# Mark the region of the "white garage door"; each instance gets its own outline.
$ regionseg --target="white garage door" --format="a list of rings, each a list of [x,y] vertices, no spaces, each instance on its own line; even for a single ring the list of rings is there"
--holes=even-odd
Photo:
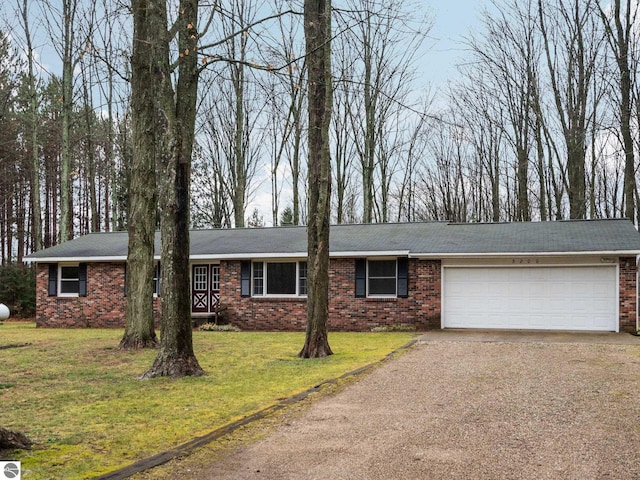
[[[615,266],[586,267],[550,267],[476,268],[448,267],[443,269],[443,289],[442,324],[444,328],[548,329],[617,331],[617,271]]]

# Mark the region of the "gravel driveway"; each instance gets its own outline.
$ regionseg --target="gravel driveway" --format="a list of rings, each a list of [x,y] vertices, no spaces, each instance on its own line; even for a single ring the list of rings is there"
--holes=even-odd
[[[454,335],[426,336],[409,352],[393,360],[335,396],[319,400],[303,416],[283,425],[266,439],[248,447],[198,473],[199,478],[232,479],[453,479],[640,479],[640,344],[635,338],[626,345],[612,344],[540,342],[530,338],[523,342],[511,337],[506,341],[470,341]]]

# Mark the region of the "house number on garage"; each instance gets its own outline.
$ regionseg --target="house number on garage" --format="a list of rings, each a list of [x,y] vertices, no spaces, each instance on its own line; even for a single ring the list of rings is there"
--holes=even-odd
[[[525,258],[515,259],[516,258],[512,259],[512,264],[538,264],[540,263],[539,259],[530,259],[532,258],[523,259]]]

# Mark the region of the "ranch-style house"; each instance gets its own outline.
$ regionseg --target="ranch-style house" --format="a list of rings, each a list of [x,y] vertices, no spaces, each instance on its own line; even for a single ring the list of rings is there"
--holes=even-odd
[[[640,254],[640,234],[629,220],[589,220],[545,222],[456,224],[443,222],[336,225],[331,228],[329,330],[364,331],[383,326],[408,325],[420,330],[446,328],[579,330],[588,331],[638,331],[637,259]],[[267,228],[217,229],[191,231],[190,282],[192,316],[196,321],[205,322],[223,304],[225,320],[245,330],[304,330],[306,321],[307,239],[305,226]],[[125,323],[127,232],[90,234],[29,255],[25,261],[37,263],[37,324],[41,327],[123,327]],[[158,317],[161,297],[159,244],[156,245],[155,309]]]

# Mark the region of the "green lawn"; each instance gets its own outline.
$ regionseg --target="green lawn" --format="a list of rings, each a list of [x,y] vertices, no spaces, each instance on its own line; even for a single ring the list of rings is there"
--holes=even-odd
[[[8,459],[22,461],[23,479],[78,479],[100,475],[163,451],[204,434],[320,383],[381,359],[414,337],[409,333],[330,333],[329,341],[336,355],[323,359],[303,360],[295,356],[304,343],[304,333],[194,332],[194,345],[197,357],[207,375],[201,378],[138,380],[138,376],[150,366],[156,351],[124,352],[116,349],[123,331],[96,329],[36,329],[33,323],[10,323],[0,324],[0,347],[28,343],[20,347],[0,349],[0,426],[23,432],[38,445],[31,451],[11,453]]]

